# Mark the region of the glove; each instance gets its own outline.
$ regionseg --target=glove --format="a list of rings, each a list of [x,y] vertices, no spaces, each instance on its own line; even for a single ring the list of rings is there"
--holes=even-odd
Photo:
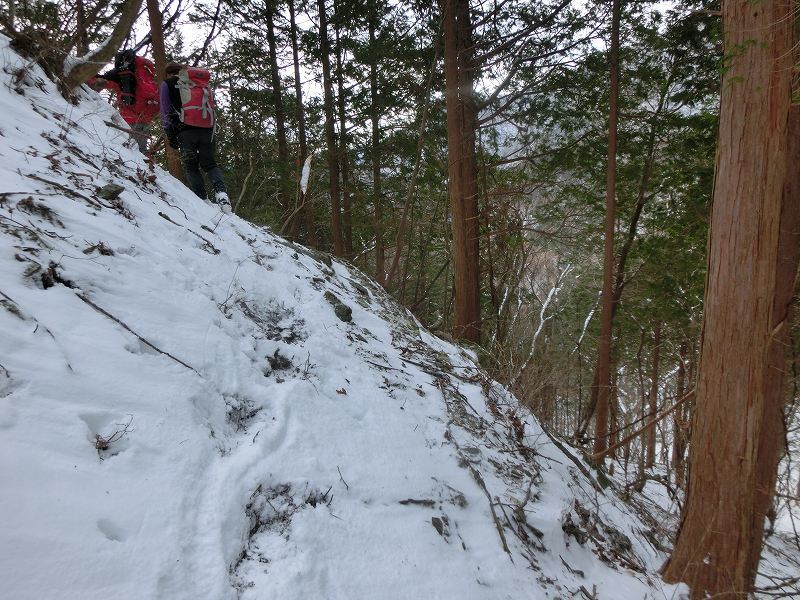
[[[98,76],[89,80],[87,83],[94,91],[98,92],[107,88],[108,82],[107,80]]]

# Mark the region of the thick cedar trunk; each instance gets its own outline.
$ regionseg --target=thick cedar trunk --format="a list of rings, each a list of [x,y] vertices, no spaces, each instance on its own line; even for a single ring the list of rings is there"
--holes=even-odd
[[[339,127],[339,151],[341,182],[342,210],[342,221],[344,249],[347,257],[353,257],[351,195],[349,179],[349,169],[347,149],[347,134],[346,101],[344,83],[342,48],[340,41],[340,17],[336,14],[335,25],[336,57],[337,104]]]
[[[376,37],[376,31],[378,19],[376,4],[376,0],[368,0],[368,20],[370,59],[370,109],[371,131],[371,155],[373,186],[372,200],[374,209],[374,224],[376,240],[375,251],[376,279],[380,285],[385,285],[386,277],[383,214],[383,202],[381,188],[380,119],[380,108],[378,92],[378,78],[377,74],[378,52]]]
[[[286,135],[285,118],[281,80],[277,57],[277,47],[274,26],[275,0],[268,0],[266,8],[267,39],[269,48],[270,67],[272,88],[273,103],[278,153],[277,184],[277,199],[284,218],[289,216],[294,210],[289,200],[289,195],[286,184],[288,180],[289,153]]]
[[[318,5],[320,25],[320,48],[323,76],[325,125],[331,208],[331,231],[333,242],[333,253],[338,257],[344,256],[344,243],[342,231],[339,179],[339,163],[335,131],[334,105],[330,63],[330,53],[327,29],[327,18],[325,4],[325,0],[318,0]]]
[[[153,49],[154,66],[156,73],[156,79],[159,84],[165,79],[166,60],[166,54],[163,30],[163,19],[161,11],[158,4],[158,0],[147,0],[147,8],[150,24],[151,38]],[[172,176],[183,181],[184,174],[179,154],[168,142],[165,145],[165,150],[168,170]]]
[[[74,89],[96,75],[99,68],[110,61],[124,41],[130,31],[139,11],[142,0],[126,0],[118,9],[119,15],[117,23],[108,38],[95,51],[81,56],[80,61],[76,63],[64,75],[64,87],[68,90]]]
[[[645,468],[650,468],[654,466],[657,434],[655,420],[657,411],[659,371],[659,366],[661,339],[661,322],[659,321],[655,324],[654,332],[653,347],[651,355],[650,374],[650,386],[648,398],[648,411],[647,416],[648,426],[642,439],[646,444],[646,453]]]
[[[477,167],[475,141],[477,119],[473,88],[476,65],[473,60],[472,30],[468,0],[443,0],[443,25],[445,48],[445,72],[448,145],[448,188],[452,217],[452,248],[454,283],[453,338],[480,343],[480,284],[479,261],[479,229],[477,199]]]
[[[146,0],[146,4],[150,26],[151,40],[153,48],[153,53],[154,65],[158,82],[162,82],[165,77],[166,61],[166,54],[163,27],[163,17],[160,9],[158,0]]]
[[[672,456],[671,460],[675,483],[678,488],[683,489],[685,480],[684,456],[685,450],[685,434],[683,429],[684,423],[681,417],[684,412],[683,410],[679,410],[674,413],[673,422],[673,437]],[[679,360],[676,377],[676,401],[679,401],[684,396],[686,387],[686,369],[687,345],[685,341],[681,343],[679,351]]]
[[[748,0],[733,0],[723,3],[723,22],[728,63],[721,91],[719,138],[709,245],[702,342],[698,374],[686,504],[673,553],[663,570],[666,581],[685,581],[691,586],[693,597],[743,598],[752,588],[762,545],[764,519],[772,497],[784,434],[781,413],[784,398],[786,337],[797,262],[798,208],[798,143],[797,108],[790,108],[793,59],[792,4],[771,0],[754,4]]]
[[[462,141],[462,163],[461,176],[463,180],[464,234],[463,247],[458,250],[464,254],[463,284],[454,286],[456,291],[461,290],[459,302],[462,306],[462,316],[460,322],[454,322],[454,330],[458,334],[460,329],[464,339],[477,343],[481,342],[480,272],[479,259],[480,228],[479,224],[476,145],[477,119],[477,108],[472,84],[477,74],[477,67],[475,63],[469,0],[459,0],[457,13],[459,48],[459,92],[463,108]]]
[[[594,455],[604,452],[608,446],[608,416],[609,410],[611,343],[614,299],[613,293],[614,245],[616,169],[619,74],[619,32],[621,13],[620,0],[613,0],[611,42],[609,55],[610,65],[610,86],[606,197],[603,290],[602,294],[601,327],[598,352],[596,386],[597,392]],[[603,459],[599,458],[593,462],[602,463]]]
[[[766,373],[762,381],[762,392],[765,400],[764,415],[764,432],[759,441],[755,475],[754,508],[751,526],[752,530],[762,532],[764,517],[771,508],[777,477],[777,466],[785,450],[786,434],[783,407],[786,400],[787,366],[791,345],[790,331],[793,316],[800,250],[800,174],[798,167],[800,156],[800,105],[795,103],[790,107],[787,128],[786,175],[783,188],[778,239],[777,255],[775,259],[776,282],[770,324],[771,345],[769,343]],[[751,555],[750,571],[754,573],[758,565],[759,555]],[[797,63],[797,36],[795,32],[795,66]],[[792,97],[796,103],[798,89],[794,88]]]
[[[300,76],[300,67],[297,34],[297,30],[293,0],[289,0],[288,4],[290,19],[290,34],[292,49],[294,73],[294,83],[296,99],[296,114],[299,143],[299,156],[297,164],[301,170],[307,157],[307,144],[305,124],[305,115],[302,90],[302,82]],[[305,242],[312,247],[317,247],[316,233],[314,227],[313,208],[310,198],[306,199],[299,185],[299,176],[298,178],[297,195],[298,203],[304,207],[306,233]]]

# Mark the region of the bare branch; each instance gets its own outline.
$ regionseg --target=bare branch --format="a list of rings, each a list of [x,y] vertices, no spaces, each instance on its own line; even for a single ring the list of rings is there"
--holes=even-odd
[[[95,50],[84,56],[77,59],[70,57],[65,61],[64,72],[64,85],[69,90],[74,89],[96,74],[99,66],[106,64],[115,54],[130,31],[134,21],[138,15],[142,0],[126,0],[121,8],[119,19],[110,36]]]

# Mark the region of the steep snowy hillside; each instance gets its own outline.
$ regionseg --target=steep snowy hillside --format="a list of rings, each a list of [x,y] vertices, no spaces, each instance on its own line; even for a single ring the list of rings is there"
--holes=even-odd
[[[680,588],[665,586],[656,575],[667,540],[657,521],[621,502],[577,457],[565,453],[497,384],[487,379],[468,353],[432,335],[358,271],[294,245],[204,203],[161,169],[151,172],[126,135],[105,122],[123,123],[97,95],[83,91],[79,105],[66,103],[38,68],[11,51],[2,39],[0,89],[0,403],[0,597],[12,599],[344,599],[659,598],[680,596]]]

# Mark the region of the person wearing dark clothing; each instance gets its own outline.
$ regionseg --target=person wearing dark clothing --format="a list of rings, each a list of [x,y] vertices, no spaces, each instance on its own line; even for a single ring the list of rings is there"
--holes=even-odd
[[[170,145],[179,151],[189,185],[196,195],[203,199],[207,198],[206,186],[201,170],[207,175],[215,193],[215,201],[224,212],[230,212],[230,203],[222,173],[215,159],[215,149],[213,116],[210,122],[213,126],[207,127],[195,126],[185,123],[185,114],[179,81],[179,75],[184,68],[183,65],[173,63],[167,66],[165,81],[161,84],[160,95],[161,122]],[[209,106],[209,111],[213,114],[213,109]]]
[[[156,87],[154,70],[152,62],[143,57],[137,56],[131,51],[124,51],[117,54],[115,61],[115,67],[89,80],[89,84],[96,92],[105,89],[113,90],[117,97],[117,105],[121,116],[131,128],[131,136],[136,142],[141,152],[146,155],[152,119],[159,112],[158,99],[158,91]]]

